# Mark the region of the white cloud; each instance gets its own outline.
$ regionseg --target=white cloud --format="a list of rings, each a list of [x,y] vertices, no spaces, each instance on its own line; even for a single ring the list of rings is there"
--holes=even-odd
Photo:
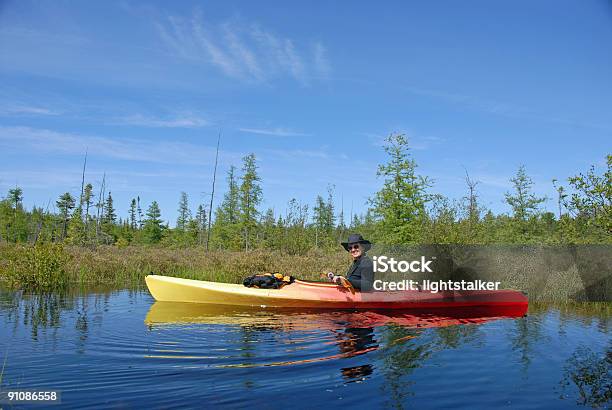
[[[286,137],[311,136],[311,134],[301,132],[297,132],[289,129],[281,128],[275,128],[268,129],[260,128],[238,128],[238,130],[243,132],[255,134],[283,137]]]
[[[292,161],[299,157],[299,158],[316,159],[323,159],[325,160],[330,159],[330,155],[326,152],[321,150],[313,150],[291,149],[286,150],[278,149],[268,149],[263,152],[267,153],[272,154],[273,157],[292,160]]]
[[[210,24],[205,21],[201,12],[196,10],[191,20],[178,17],[170,17],[163,21],[157,21],[155,25],[159,38],[172,53],[181,58],[196,62],[212,64],[227,76],[249,82],[260,83],[284,76],[291,78],[306,86],[313,77],[327,78],[332,69],[327,54],[327,50],[321,42],[315,43],[312,52],[307,52],[306,47],[299,46],[293,39],[275,34],[258,25],[240,21],[226,21],[219,24]]]
[[[225,24],[224,27],[225,37],[227,41],[229,49],[231,50],[232,55],[236,61],[242,61],[247,69],[249,74],[258,81],[262,81],[264,78],[263,72],[258,62],[255,54],[240,38],[229,24]]]
[[[20,104],[6,104],[4,105],[0,105],[0,115],[6,115],[47,116],[52,116],[59,115],[60,112],[52,110],[48,108],[39,106],[24,105]]]
[[[62,153],[76,155],[83,155],[86,150],[93,156],[98,156],[129,161],[142,161],[171,164],[188,164],[201,165],[214,162],[215,148],[184,142],[173,141],[169,142],[146,139],[113,138],[66,133],[49,130],[26,127],[0,127],[0,148],[13,150],[18,152],[31,151]],[[225,159],[231,162],[238,162],[243,154],[224,151],[220,153]]]
[[[178,116],[174,118],[166,119],[145,116],[138,114],[122,117],[118,122],[121,124],[147,127],[164,128],[198,128],[207,126],[211,123],[201,117],[188,115],[184,116]]]

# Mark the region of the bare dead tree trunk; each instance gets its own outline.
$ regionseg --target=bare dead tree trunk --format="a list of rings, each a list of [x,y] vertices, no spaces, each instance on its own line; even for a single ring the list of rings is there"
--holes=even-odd
[[[103,179],[99,195],[99,200],[97,206],[96,230],[96,244],[100,243],[99,242],[100,224],[101,217],[103,217],[103,203],[105,191],[105,172],[103,175]]]
[[[470,237],[471,237],[473,230],[473,224],[477,219],[477,200],[476,187],[479,182],[477,181],[473,181],[469,176],[467,169],[465,170],[466,176],[465,180],[468,187],[469,192],[468,203],[469,201],[468,210],[468,226]]]
[[[218,139],[217,143],[216,152],[215,162],[213,176],[212,189],[209,209],[208,218],[208,227],[207,232],[206,249],[208,252],[209,248],[210,239],[211,231],[211,217],[213,205],[215,188],[216,176],[218,161],[219,148],[221,135],[221,130],[218,135]]]
[[[79,203],[82,208],[83,203],[84,189],[84,182],[85,174],[87,159],[87,152],[86,150],[84,161],[82,173],[82,179],[81,188],[80,199]]]

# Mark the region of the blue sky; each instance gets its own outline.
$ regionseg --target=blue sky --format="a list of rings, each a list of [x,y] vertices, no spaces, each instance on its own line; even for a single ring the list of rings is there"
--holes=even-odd
[[[89,154],[86,179],[98,187],[105,171],[119,214],[125,216],[131,199],[139,194],[145,206],[155,199],[160,203],[163,218],[174,223],[179,193],[186,190],[193,206],[209,199],[217,133],[222,129],[218,200],[225,189],[225,171],[251,151],[258,157],[266,206],[283,213],[290,198],[311,204],[317,194],[325,194],[328,185],[335,186],[338,207],[343,199],[345,213],[364,211],[366,201],[380,186],[375,167],[385,159],[380,142],[390,131],[408,134],[420,172],[435,181],[432,191],[457,199],[465,194],[464,169],[477,181],[483,204],[496,212],[508,212],[502,195],[510,189],[509,179],[523,163],[539,194],[555,197],[551,179],[564,179],[595,165],[603,167],[605,155],[612,152],[612,5],[605,1],[555,1],[337,2],[135,2],[1,1],[0,9],[0,190],[4,192],[16,184],[24,188],[26,205],[45,205],[67,190],[77,195],[80,188],[80,170],[86,149]]]

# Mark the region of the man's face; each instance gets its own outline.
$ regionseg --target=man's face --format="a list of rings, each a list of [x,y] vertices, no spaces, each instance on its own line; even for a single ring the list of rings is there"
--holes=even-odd
[[[359,258],[362,254],[362,248],[361,244],[357,243],[349,243],[348,246],[349,251],[354,260],[355,259]]]

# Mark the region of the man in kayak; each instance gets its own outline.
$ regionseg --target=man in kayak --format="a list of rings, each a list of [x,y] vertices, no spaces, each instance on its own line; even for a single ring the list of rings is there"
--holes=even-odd
[[[344,248],[352,255],[353,262],[345,275],[354,288],[363,292],[369,292],[373,290],[374,274],[372,261],[366,254],[371,247],[371,242],[365,239],[359,234],[351,234],[346,242],[341,243]],[[342,276],[332,275],[331,280],[336,283],[341,283]]]

